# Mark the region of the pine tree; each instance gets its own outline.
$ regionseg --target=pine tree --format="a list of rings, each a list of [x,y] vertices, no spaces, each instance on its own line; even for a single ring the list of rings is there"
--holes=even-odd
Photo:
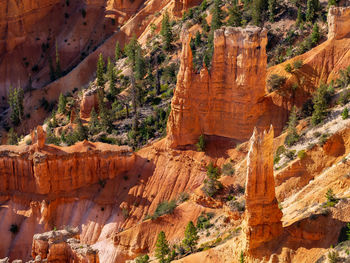
[[[237,5],[234,4],[229,10],[229,14],[228,25],[230,26],[237,27],[241,26],[242,16],[240,11]]]
[[[316,125],[322,122],[325,116],[325,114],[327,107],[327,98],[326,100],[327,92],[327,86],[323,84],[322,83],[318,89],[317,89],[316,93],[313,98],[314,107],[313,105],[314,111],[311,118],[311,123],[314,125]]]
[[[60,113],[65,114],[66,110],[66,108],[67,100],[65,96],[61,93],[59,97],[58,108],[58,113]]]
[[[104,97],[103,90],[100,90],[98,94],[99,109],[100,123],[101,127],[103,130],[108,132],[111,131],[112,125],[112,121],[111,116],[106,106],[104,101]]]
[[[77,137],[79,141],[82,141],[87,139],[88,137],[87,131],[85,126],[82,123],[82,121],[78,116],[76,120],[77,125],[77,129],[76,131],[77,133]]]
[[[287,136],[285,140],[285,143],[289,146],[291,146],[297,142],[299,138],[299,136],[296,128],[298,119],[297,118],[297,108],[294,106],[291,111],[291,113],[289,117],[288,127],[288,131]]]
[[[105,66],[102,54],[100,53],[97,64],[97,69],[96,73],[97,77],[97,85],[101,87],[104,85],[104,76]]]
[[[196,33],[194,42],[196,47],[199,47],[201,43],[201,34],[198,30]]]
[[[110,58],[108,58],[107,67],[107,76],[108,76],[110,92],[113,97],[115,96],[117,92],[116,87],[116,75],[115,70]]]
[[[301,25],[303,21],[303,17],[301,7],[299,7],[298,10],[296,24],[297,26]]]
[[[310,22],[314,21],[314,20],[316,16],[316,12],[318,8],[319,3],[318,0],[308,0],[307,3],[306,17],[306,21]]]
[[[52,118],[51,123],[51,127],[56,128],[58,124],[57,125],[56,112],[55,110],[52,111],[51,120]]]
[[[319,27],[318,26],[316,22],[313,27],[313,30],[311,36],[311,40],[312,46],[316,46],[318,43],[320,39]]]
[[[118,61],[122,56],[122,51],[120,46],[119,41],[117,41],[115,47],[115,61]]]
[[[196,245],[199,238],[196,227],[194,225],[192,221],[190,221],[187,226],[185,230],[185,237],[183,241],[184,246],[188,247],[191,251],[192,254]]]
[[[145,60],[143,59],[141,47],[136,50],[135,61],[135,69],[134,67],[135,76],[136,80],[141,80],[144,78],[146,71]]]
[[[212,15],[211,30],[214,31],[222,26],[223,14],[222,9],[221,11],[222,0],[214,0],[214,6],[212,10]]]
[[[99,124],[98,116],[96,112],[94,107],[93,107],[90,114],[90,119],[88,127],[90,135],[94,135],[99,132],[100,126],[100,122]]]
[[[171,49],[173,38],[172,30],[171,27],[168,13],[166,12],[163,17],[161,31],[160,31],[162,38],[163,36],[164,49],[168,51],[169,50]]]
[[[8,135],[7,144],[12,145],[17,145],[18,143],[18,138],[17,134],[12,127],[11,129],[10,127],[10,131],[9,129]]]
[[[208,6],[207,0],[203,0],[200,6],[202,12],[206,10]]]
[[[58,45],[56,41],[56,66],[55,75],[56,79],[60,78],[62,75],[60,63],[59,53],[58,50]]]
[[[131,38],[131,39],[129,43],[125,46],[124,51],[127,57],[128,57],[128,60],[134,68],[135,65],[135,61],[136,55],[138,49],[141,48],[135,35]]]
[[[276,0],[268,0],[269,17],[269,21],[272,22],[274,22],[274,20],[276,13]]]
[[[253,22],[255,25],[259,25],[261,24],[264,10],[266,10],[266,1],[264,0],[253,0],[253,4],[252,15]]]
[[[18,126],[20,123],[24,114],[24,107],[23,105],[24,93],[22,88],[13,88],[10,85],[9,89],[8,102],[10,106],[11,113],[10,114],[10,118],[14,126]]]
[[[167,239],[166,238],[165,234],[162,230],[158,235],[157,241],[156,244],[155,255],[156,257],[159,261],[159,263],[165,263],[167,262],[166,258],[170,251]]]

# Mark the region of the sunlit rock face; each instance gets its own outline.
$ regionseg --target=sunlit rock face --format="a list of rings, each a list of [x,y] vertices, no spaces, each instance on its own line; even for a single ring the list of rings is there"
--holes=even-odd
[[[247,173],[245,193],[246,203],[246,209],[244,230],[246,237],[248,251],[249,251],[260,246],[264,243],[272,240],[281,235],[282,231],[282,221],[281,223],[282,213],[278,206],[278,204],[275,193],[275,184],[273,170],[273,140],[274,134],[272,126],[268,132],[258,133],[256,129],[254,131],[250,141],[250,147],[247,159]]]
[[[204,66],[200,72],[195,72],[192,61],[192,52],[190,46],[191,35],[187,32],[183,32],[183,45],[177,85],[172,102],[172,109],[169,119],[168,128],[168,143],[172,147],[196,143],[200,134],[215,135],[242,140],[247,140],[251,135],[254,127],[258,123],[259,119],[266,110],[266,104],[261,102],[266,92],[265,86],[267,59],[266,54],[267,32],[257,27],[237,28],[228,27],[215,31],[214,40],[214,52],[210,72]],[[271,124],[267,122],[258,128],[266,128]]]

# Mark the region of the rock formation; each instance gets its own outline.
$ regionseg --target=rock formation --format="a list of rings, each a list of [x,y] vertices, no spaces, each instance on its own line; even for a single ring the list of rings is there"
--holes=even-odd
[[[83,97],[81,101],[80,108],[80,117],[83,118],[88,118],[90,117],[90,113],[94,107],[97,112],[98,108],[98,99],[97,90],[89,90],[83,94]]]
[[[99,143],[95,144],[91,143],[79,143],[74,146],[65,148],[53,146],[39,147],[39,151],[32,151],[28,149],[21,151],[20,147],[13,147],[9,150],[6,146],[0,146],[0,179],[2,182],[0,186],[0,192],[20,191],[24,193],[30,193],[45,194],[63,192],[68,192],[81,187],[97,183],[102,180],[115,177],[130,169],[136,158],[129,147],[109,146]],[[41,142],[40,137],[38,132],[38,142]]]
[[[247,159],[247,173],[245,193],[246,203],[246,210],[244,231],[246,235],[246,245],[249,252],[267,242],[273,240],[282,233],[282,213],[278,206],[277,200],[275,194],[275,186],[273,170],[273,142],[274,132],[272,126],[268,132],[259,133],[255,128],[250,141],[250,147]]]
[[[178,75],[177,85],[172,102],[172,110],[170,115],[167,129],[169,146],[173,147],[195,143],[201,134],[222,136],[246,141],[251,135],[254,126],[259,126],[259,118],[263,113],[264,107],[261,101],[266,93],[265,86],[266,67],[267,59],[266,54],[267,32],[257,27],[237,28],[228,27],[214,31],[214,51],[210,73],[205,67],[198,73],[194,72],[190,44],[191,36],[187,33],[183,32],[183,44],[180,69]],[[267,124],[258,128],[268,128]]]
[[[328,39],[341,39],[345,37],[349,34],[350,22],[350,8],[348,7],[334,7],[334,6],[329,9],[328,17],[327,15],[328,29]]]
[[[55,262],[62,263],[66,262],[87,263],[99,263],[98,252],[90,247],[91,246],[81,244],[79,239],[77,239],[79,230],[78,228],[67,228],[62,230],[48,232],[34,235],[33,239],[32,250],[32,257],[35,259],[39,257],[46,262]]]

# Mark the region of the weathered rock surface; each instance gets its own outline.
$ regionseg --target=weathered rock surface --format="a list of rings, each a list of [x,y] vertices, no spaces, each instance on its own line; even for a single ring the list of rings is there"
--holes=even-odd
[[[89,90],[83,94],[83,97],[81,101],[80,108],[80,117],[83,118],[89,118],[92,110],[94,108],[97,113],[98,107],[98,99],[97,90]]]
[[[214,51],[210,73],[205,67],[199,73],[195,73],[192,62],[192,52],[190,46],[191,37],[187,32],[183,32],[183,44],[180,69],[178,75],[177,85],[172,102],[172,110],[170,114],[167,130],[169,146],[174,147],[195,143],[201,134],[210,135],[215,135],[242,140],[248,140],[255,126],[262,129],[268,128],[270,124],[276,122],[277,117],[262,121],[261,117],[268,109],[267,102],[263,98],[266,93],[265,84],[267,60],[266,55],[267,32],[257,27],[237,28],[227,28],[216,30],[214,37]]]
[[[245,232],[247,241],[247,249],[250,251],[260,246],[266,242],[270,241],[282,234],[282,221],[281,223],[282,213],[280,209],[279,209],[275,193],[275,185],[273,171],[273,140],[274,134],[272,126],[269,132],[258,133],[256,129],[254,131],[250,141],[250,148],[247,159],[247,174],[245,195],[246,201],[246,208],[244,232]]]
[[[98,143],[96,144],[83,142],[71,147],[64,148],[47,145],[40,148],[40,151],[33,151],[28,147],[22,151],[19,147],[0,146],[0,176],[2,183],[0,186],[0,192],[19,191],[23,193],[31,193],[44,194],[62,192],[68,192],[81,187],[97,183],[101,180],[118,176],[132,167],[135,161],[135,156],[128,147],[122,147],[106,145]]]
[[[328,39],[333,39],[331,38],[339,39],[343,38],[347,36],[348,36],[350,28],[350,7],[334,7],[334,6],[329,9],[328,17],[327,15],[328,29]]]
[[[2,0],[0,6],[0,96],[7,97],[7,90],[10,85],[20,85],[24,88],[29,88],[30,78],[32,88],[41,88],[50,82],[49,65],[49,58],[54,60],[57,44],[62,71],[69,71],[78,64],[110,36],[135,13],[144,2],[144,0],[127,1],[115,0],[79,0],[75,1],[55,0]]]
[[[52,231],[40,234],[36,234],[33,238],[32,251],[32,257],[36,259],[39,255],[42,260],[48,260],[44,262],[64,263],[68,262],[87,263],[99,263],[98,251],[94,249],[87,245],[81,244],[79,239],[77,239],[79,231],[79,228],[67,228],[63,230]]]

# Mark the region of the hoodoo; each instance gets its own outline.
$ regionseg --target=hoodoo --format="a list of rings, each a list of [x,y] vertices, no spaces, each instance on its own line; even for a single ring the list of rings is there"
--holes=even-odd
[[[272,125],[268,132],[259,133],[255,128],[250,141],[250,147],[247,159],[247,172],[245,198],[246,198],[246,206],[245,225],[244,229],[247,241],[247,250],[250,251],[260,246],[264,243],[272,240],[279,236],[282,232],[282,213],[278,206],[277,200],[275,194],[275,185],[273,171],[273,139],[274,133]]]
[[[192,52],[190,46],[191,36],[188,32],[183,33],[183,44],[180,69],[179,71],[177,85],[172,103],[172,109],[169,119],[168,128],[168,142],[171,147],[175,147],[195,143],[201,134],[210,135],[215,135],[242,140],[248,140],[254,128],[257,124],[264,111],[261,101],[266,93],[265,85],[267,60],[266,54],[267,32],[257,27],[237,28],[228,27],[215,31],[214,39],[214,51],[210,73],[205,66],[198,74],[194,69],[192,61]],[[266,129],[267,122],[258,128]]]

